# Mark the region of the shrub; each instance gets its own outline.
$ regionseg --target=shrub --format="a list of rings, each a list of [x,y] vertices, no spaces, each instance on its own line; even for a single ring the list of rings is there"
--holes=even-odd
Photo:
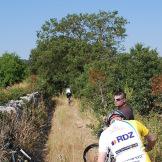
[[[155,134],[157,137],[157,142],[153,150],[150,152],[149,153],[152,159],[153,160],[151,161],[160,162],[162,161],[162,153],[161,155],[162,145],[161,143],[162,139],[162,128],[161,121],[162,123],[162,118],[160,118],[159,114],[158,114],[154,112],[150,112],[149,115],[145,116],[142,116],[138,113],[136,113],[136,119],[140,121],[146,125],[149,129],[151,133]]]
[[[20,82],[26,77],[27,71],[27,65],[14,53],[4,53],[0,59],[0,76],[1,74],[0,81],[0,87],[6,87],[16,83]]]

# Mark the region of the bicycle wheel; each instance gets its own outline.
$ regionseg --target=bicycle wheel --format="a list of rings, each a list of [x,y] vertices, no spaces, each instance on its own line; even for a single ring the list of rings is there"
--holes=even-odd
[[[83,156],[83,158],[84,162],[97,162],[98,158],[98,149],[99,145],[98,143],[94,143],[89,145],[84,149]],[[112,154],[110,150],[108,150],[105,160],[105,162],[115,162],[114,156]]]
[[[99,147],[98,143],[93,143],[95,144],[91,144],[87,146],[84,150],[83,154],[83,158],[84,162],[97,162],[98,158],[98,145]]]
[[[71,97],[69,97],[68,99],[68,103],[70,106],[71,101]]]

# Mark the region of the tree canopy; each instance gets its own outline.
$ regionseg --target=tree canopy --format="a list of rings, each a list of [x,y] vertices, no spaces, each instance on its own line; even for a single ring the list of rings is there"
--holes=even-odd
[[[37,34],[38,37],[37,42],[37,47],[31,51],[30,62],[32,73],[38,74],[40,78],[40,86],[47,92],[53,94],[58,94],[63,91],[66,86],[71,86],[75,95],[85,99],[91,106],[97,114],[104,114],[114,107],[112,99],[113,90],[120,88],[124,89],[128,95],[128,99],[136,109],[142,113],[146,113],[153,109],[156,109],[159,96],[153,94],[152,91],[153,85],[152,80],[162,74],[162,61],[156,50],[145,47],[141,44],[137,43],[129,52],[123,54],[122,47],[122,43],[126,35],[126,31],[125,26],[128,22],[115,11],[111,12],[100,11],[99,13],[89,14],[70,14],[63,18],[59,21],[54,18],[47,21],[43,24],[41,29]]]
[[[122,17],[118,16],[118,12],[109,12],[101,11],[97,14],[76,14],[68,15],[59,21],[55,19],[51,19],[44,24],[41,29],[38,33],[37,48],[33,49],[30,56],[31,69],[33,73],[37,73],[41,75],[44,79],[45,83],[49,83],[48,87],[53,86],[52,90],[61,89],[66,86],[70,84],[74,84],[75,79],[84,72],[84,66],[91,63],[96,60],[100,61],[114,57],[119,49],[120,42],[122,42],[126,35],[125,24],[128,22]]]

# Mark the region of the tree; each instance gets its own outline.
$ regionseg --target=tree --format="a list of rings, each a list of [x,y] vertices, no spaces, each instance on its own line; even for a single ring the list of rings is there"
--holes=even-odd
[[[115,55],[119,48],[120,42],[122,42],[126,35],[124,25],[128,22],[122,17],[120,17],[116,11],[112,12],[107,12],[101,11],[97,14],[76,14],[68,15],[60,20],[59,22],[55,19],[51,19],[44,24],[41,29],[37,34],[38,38],[37,43],[38,43],[37,48],[33,49],[30,58],[30,62],[32,66],[32,71],[42,76],[45,84],[48,83],[48,89],[59,91],[65,86],[70,84],[74,84],[76,79],[84,72],[84,66],[92,63],[97,60],[108,60]],[[52,88],[49,87],[52,86]]]
[[[68,38],[71,38],[77,40],[82,40],[88,42],[86,43],[95,44],[99,44],[103,47],[107,47],[108,50],[112,52],[118,49],[121,44],[120,44],[124,39],[126,35],[125,32],[126,32],[125,25],[128,23],[127,20],[122,17],[118,16],[118,12],[117,11],[109,12],[101,11],[97,14],[93,13],[94,14],[69,14],[58,22],[56,19],[49,19],[51,20],[45,22],[41,29],[37,34],[38,38],[38,42],[42,41],[44,42],[51,39],[52,38],[57,38],[61,36]]]
[[[160,106],[161,98],[160,99],[161,93],[161,83],[162,65],[161,60],[156,51],[149,48],[150,47],[145,47],[141,44],[136,44],[135,47],[130,50],[130,53],[121,53],[117,55],[112,59],[103,61],[94,62],[86,67],[85,73],[83,73],[77,82],[77,88],[81,87],[80,88],[80,92],[81,96],[85,97],[88,103],[91,103],[91,106],[96,113],[101,115],[106,115],[109,110],[113,108],[114,105],[112,100],[113,96],[113,91],[121,87],[127,94],[128,101],[130,102],[134,109],[139,111],[142,114],[148,114],[152,110],[158,111]]]
[[[11,85],[15,83],[17,83],[21,81],[25,78],[26,74],[27,65],[14,53],[4,53],[0,59],[0,87],[6,87]]]
[[[139,44],[134,45],[136,46],[130,50],[130,53],[124,54],[119,56],[117,60],[119,68],[120,74],[120,80],[122,87],[126,86],[133,90],[132,93],[132,103],[136,110],[137,109],[142,113],[148,113],[150,110],[155,109],[156,96],[153,95],[152,90],[152,79],[156,76],[160,75],[162,72],[162,65],[160,61],[160,57],[158,55],[157,51],[149,48],[150,47],[145,47],[141,44],[137,43]]]

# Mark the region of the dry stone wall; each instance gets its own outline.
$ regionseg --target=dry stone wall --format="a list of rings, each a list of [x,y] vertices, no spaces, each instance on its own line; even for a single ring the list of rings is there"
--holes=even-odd
[[[28,94],[25,96],[20,97],[20,100],[11,100],[6,104],[2,106],[0,106],[0,112],[2,112],[13,113],[11,112],[18,113],[21,109],[22,111],[24,107],[30,104],[34,105],[34,107],[37,107],[39,103],[40,99],[41,96],[39,92],[34,92],[30,94]]]

